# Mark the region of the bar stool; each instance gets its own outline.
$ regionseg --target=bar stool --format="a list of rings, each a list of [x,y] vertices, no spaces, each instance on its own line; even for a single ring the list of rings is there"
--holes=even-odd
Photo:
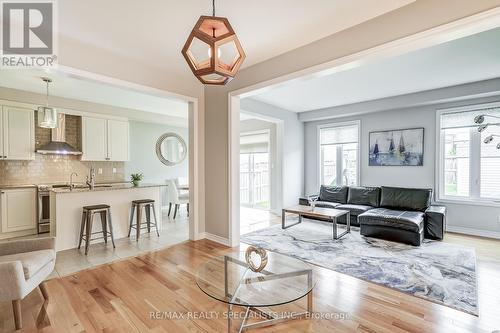
[[[156,214],[155,209],[155,200],[149,199],[143,199],[141,200],[136,200],[132,201],[131,209],[130,214],[130,224],[129,228],[128,237],[130,237],[131,232],[132,228],[136,228],[136,241],[138,241],[140,236],[140,230],[147,229],[150,234],[152,224],[155,227],[158,238],[159,236]],[[144,207],[146,215],[146,222],[142,222],[142,211]],[[134,226],[133,220],[135,210],[136,212],[136,222]],[[151,209],[154,217],[154,224],[151,220]],[[146,224],[146,227],[140,227],[144,224]]]
[[[111,215],[110,206],[105,204],[101,204],[99,205],[85,206],[83,207],[79,242],[78,249],[80,249],[83,240],[85,239],[85,255],[89,254],[88,253],[89,245],[91,241],[103,238],[105,243],[107,244],[108,233],[111,238],[112,243],[114,249],[115,247]],[[102,229],[102,231],[96,232],[92,232],[93,220],[95,214],[100,214]],[[104,236],[100,237],[92,238],[92,235],[98,234],[101,233]]]

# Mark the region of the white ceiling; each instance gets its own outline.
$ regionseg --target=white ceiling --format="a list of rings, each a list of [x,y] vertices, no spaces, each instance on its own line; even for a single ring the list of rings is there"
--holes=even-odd
[[[139,64],[152,65],[174,75],[192,75],[180,52],[190,32],[200,15],[211,15],[212,0],[151,0],[147,1],[127,0],[104,1],[100,0],[65,0],[58,2],[60,42],[60,48],[66,48],[75,45],[84,46],[87,50],[103,50],[109,53],[132,59]],[[245,50],[247,57],[243,67],[249,66],[286,52],[406,5],[415,0],[311,0],[307,1],[273,0],[216,0],[216,15],[228,17]]]
[[[0,87],[3,87],[27,91],[45,95],[45,84],[40,78],[44,76],[49,77],[54,81],[50,84],[50,95],[89,102],[143,111],[174,117],[188,119],[188,107],[187,103],[176,100],[151,95],[96,82],[88,81],[73,77],[63,75],[56,72],[49,73],[39,70],[2,70],[0,76]]]
[[[439,88],[488,79],[500,77],[500,28],[496,29],[404,55],[326,76],[283,85],[251,98],[295,112],[301,112],[377,99]]]

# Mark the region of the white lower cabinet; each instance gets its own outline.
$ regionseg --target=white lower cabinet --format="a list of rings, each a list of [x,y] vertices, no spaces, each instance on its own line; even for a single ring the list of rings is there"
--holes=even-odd
[[[0,227],[0,238],[8,238],[8,233],[15,233],[33,230],[36,234],[36,228],[37,196],[36,189],[32,188],[22,188],[18,189],[10,189],[0,190],[0,218],[1,222]]]

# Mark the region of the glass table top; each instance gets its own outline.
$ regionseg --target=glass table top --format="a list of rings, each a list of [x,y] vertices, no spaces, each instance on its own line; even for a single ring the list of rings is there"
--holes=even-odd
[[[216,258],[202,264],[196,273],[196,281],[201,290],[210,297],[229,304],[250,307],[266,307],[289,303],[304,297],[313,289],[315,282],[312,266],[300,260],[273,252],[267,251],[268,263],[261,272],[255,272],[250,269],[245,258],[245,252],[234,252]]]

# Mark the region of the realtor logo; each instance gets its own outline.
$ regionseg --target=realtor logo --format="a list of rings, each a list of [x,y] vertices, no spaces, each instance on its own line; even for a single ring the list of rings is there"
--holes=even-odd
[[[28,2],[13,1],[1,0],[2,16],[2,59],[1,64],[3,68],[8,67],[18,68],[23,67],[48,67],[53,66],[56,58],[54,54],[54,38],[55,34],[54,23],[54,2],[50,1]]]

